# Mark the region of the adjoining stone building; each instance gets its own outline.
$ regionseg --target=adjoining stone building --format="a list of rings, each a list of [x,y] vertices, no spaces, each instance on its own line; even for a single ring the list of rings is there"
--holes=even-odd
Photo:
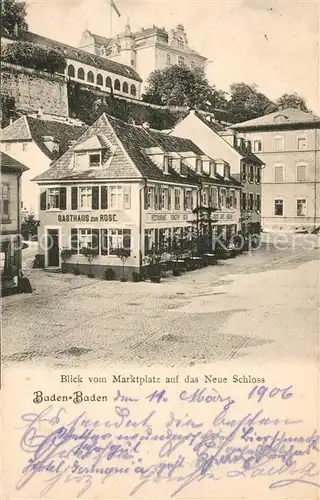
[[[312,230],[320,227],[320,118],[314,114],[305,112],[299,109],[289,108],[265,115],[259,118],[236,124],[231,127],[247,140],[251,141],[255,153],[266,165],[262,172],[262,222],[265,229],[274,230]]]
[[[83,50],[111,60],[120,62],[135,69],[142,78],[145,86],[146,80],[152,71],[159,69],[163,69],[172,65],[186,66],[191,69],[198,67],[204,70],[207,60],[207,58],[199,53],[190,46],[184,26],[180,24],[174,29],[167,31],[164,27],[160,28],[155,25],[149,28],[141,28],[137,32],[132,32],[129,23],[127,23],[124,31],[115,37],[110,38],[94,34],[88,30],[84,31],[78,46]]]
[[[72,250],[73,254],[64,265],[71,271],[76,267],[82,273],[88,274],[89,264],[81,252],[82,247],[93,247],[99,250],[91,265],[94,276],[104,277],[106,271],[111,269],[118,277],[121,273],[122,263],[116,255],[117,248],[125,247],[131,251],[125,263],[126,276],[130,278],[133,271],[139,271],[152,247],[159,247],[164,239],[194,227],[195,214],[192,209],[201,206],[214,208],[214,229],[216,234],[223,232],[231,235],[239,230],[241,184],[230,176],[230,166],[223,160],[213,161],[193,141],[154,131],[146,127],[130,125],[116,118],[103,114],[51,168],[34,179],[40,186],[40,210],[39,249],[45,268],[61,267],[61,248]]]
[[[22,174],[28,170],[27,167],[4,153],[0,151],[1,185],[0,216],[1,218],[0,264],[1,282],[1,292],[6,294],[8,290],[13,289],[17,286],[19,274],[21,270],[21,255],[20,226],[21,222],[20,209],[20,182]]]
[[[38,220],[39,216],[39,188],[31,179],[47,170],[52,162],[64,154],[81,135],[86,131],[88,127],[76,120],[68,118],[60,118],[52,116],[40,112],[34,115],[26,115],[22,116],[1,131],[0,149],[28,167],[21,180],[21,190],[20,199],[22,216],[33,214]]]
[[[192,109],[185,118],[178,122],[172,131],[173,134],[182,137],[188,137],[193,141],[209,156],[218,156],[227,161],[230,166],[232,176],[240,182],[242,186],[241,209],[241,224],[243,233],[260,233],[261,213],[261,173],[264,167],[264,162],[252,150],[252,141],[246,140],[232,128],[227,128],[216,121],[210,114],[206,114]]]

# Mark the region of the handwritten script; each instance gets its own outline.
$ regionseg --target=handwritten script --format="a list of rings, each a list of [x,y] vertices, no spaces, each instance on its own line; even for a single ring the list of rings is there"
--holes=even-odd
[[[295,483],[319,489],[319,471],[317,467],[319,447],[319,432],[315,429],[307,435],[298,434],[304,421],[267,414],[264,405],[265,397],[279,397],[283,405],[294,395],[292,390],[271,388],[268,393],[253,385],[248,392],[247,398],[251,409],[253,399],[255,411],[246,412],[245,407],[228,394],[224,395],[215,390],[208,397],[202,387],[182,390],[174,399],[163,389],[152,392],[146,397],[128,397],[117,390],[99,412],[100,419],[93,418],[87,410],[82,409],[75,414],[66,405],[42,403],[42,407],[33,405],[33,411],[21,415],[20,447],[26,460],[16,483],[16,489],[21,490],[34,481],[39,489],[39,495],[44,496],[60,484],[74,488],[74,495],[79,498],[96,485],[107,485],[117,477],[128,485],[128,496],[133,496],[142,489],[165,483],[170,490],[170,497],[177,496],[193,483],[200,482],[249,480],[264,477],[268,488],[284,488]]]

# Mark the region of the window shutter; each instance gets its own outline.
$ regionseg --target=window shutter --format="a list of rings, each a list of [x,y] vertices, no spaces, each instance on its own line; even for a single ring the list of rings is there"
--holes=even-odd
[[[171,189],[169,186],[168,191],[168,210],[171,210]]]
[[[101,209],[103,210],[108,209],[108,187],[106,186],[101,186]]]
[[[73,253],[77,254],[78,252],[78,229],[76,228],[72,228],[71,231],[71,248],[73,252]]]
[[[92,229],[92,249],[97,251],[99,254],[99,229]]]
[[[131,207],[131,186],[129,185],[124,185],[123,188],[123,193],[124,197],[123,202],[124,209],[130,209]]]
[[[99,186],[93,186],[92,189],[92,209],[94,210],[98,210],[99,208]]]
[[[78,187],[72,187],[71,192],[71,206],[72,210],[77,210],[78,208]]]
[[[182,190],[183,196],[184,210],[187,210],[187,193],[186,189],[184,189]]]
[[[144,189],[144,205],[146,211],[148,208],[148,186],[145,186]]]
[[[101,229],[101,255],[108,255],[108,229]]]
[[[40,195],[40,210],[45,211],[47,207],[47,191],[45,190],[43,190]]]
[[[124,229],[123,232],[123,248],[129,252],[131,253],[131,230],[129,229]]]
[[[60,190],[60,210],[66,210],[67,206],[66,193],[66,187],[61,187]]]

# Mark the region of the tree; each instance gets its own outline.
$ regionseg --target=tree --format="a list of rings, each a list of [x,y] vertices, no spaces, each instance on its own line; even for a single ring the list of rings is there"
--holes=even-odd
[[[27,240],[37,235],[39,224],[40,226],[40,221],[36,219],[34,215],[32,214],[27,216],[23,219],[23,220],[21,224],[21,233],[24,240]]]
[[[18,30],[28,31],[28,26],[26,22],[26,6],[25,2],[19,2],[16,0],[3,0],[2,5],[2,11],[1,13],[3,34],[13,35],[17,26]]]
[[[215,87],[211,86],[205,76],[204,71],[199,68],[191,70],[184,66],[174,65],[161,70],[156,70],[152,72],[147,81],[147,85],[145,93],[143,97],[143,101],[161,105],[166,105],[179,106],[207,108],[217,102],[223,106],[223,92],[215,90]]]
[[[124,268],[126,260],[129,258],[130,254],[130,250],[129,250],[125,248],[121,247],[116,249],[116,256],[121,260],[122,264],[122,276],[121,281],[125,282]]]
[[[281,109],[292,108],[297,108],[302,110],[303,111],[308,112],[308,109],[304,98],[300,96],[296,93],[290,94],[285,93],[282,96],[278,98],[276,102],[277,110]]]
[[[249,85],[243,82],[239,83],[234,83],[230,85],[230,93],[231,97],[229,103],[229,110],[234,122],[240,122],[250,120],[261,116],[265,114],[265,111],[272,103],[266,96],[258,91],[258,87],[254,84]]]

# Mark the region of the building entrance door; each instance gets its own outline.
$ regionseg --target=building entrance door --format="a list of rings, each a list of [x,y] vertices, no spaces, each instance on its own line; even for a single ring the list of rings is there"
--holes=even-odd
[[[60,262],[59,253],[59,230],[57,229],[48,229],[47,232],[47,266],[50,267],[59,267]]]

